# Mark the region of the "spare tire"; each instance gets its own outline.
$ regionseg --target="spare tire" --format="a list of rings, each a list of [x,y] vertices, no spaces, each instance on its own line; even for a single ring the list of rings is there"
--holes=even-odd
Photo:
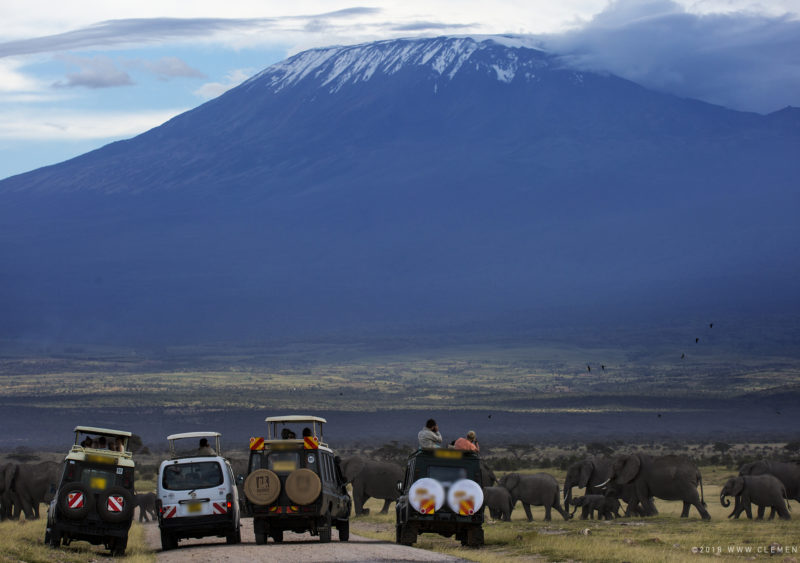
[[[70,520],[82,520],[87,516],[94,501],[94,495],[87,486],[78,481],[65,484],[59,490],[57,503],[60,513]]]
[[[119,486],[113,486],[97,495],[97,507],[98,513],[102,520],[111,523],[120,523],[132,520],[134,508],[134,501],[132,493],[128,490]]]
[[[281,486],[280,480],[276,473],[267,469],[257,469],[248,475],[245,481],[243,487],[245,495],[250,502],[256,505],[264,506],[275,502],[280,494]]]
[[[299,505],[305,505],[310,504],[318,498],[322,488],[321,480],[316,473],[306,468],[302,468],[294,471],[287,477],[285,485],[287,494],[291,501]]]

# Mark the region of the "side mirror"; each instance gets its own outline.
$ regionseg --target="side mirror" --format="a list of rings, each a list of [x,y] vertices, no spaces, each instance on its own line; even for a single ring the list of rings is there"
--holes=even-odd
[[[237,475],[236,479],[236,483],[239,485],[243,485],[245,478],[244,476],[240,474],[241,475]]]
[[[396,486],[397,491],[400,493],[404,492],[403,491],[403,482],[401,481],[397,481]]]

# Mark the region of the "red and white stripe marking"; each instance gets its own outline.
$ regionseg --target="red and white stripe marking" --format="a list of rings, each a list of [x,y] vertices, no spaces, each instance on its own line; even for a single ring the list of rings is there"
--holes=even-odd
[[[110,495],[107,502],[107,507],[109,512],[122,512],[124,504],[124,500],[122,496]]]
[[[227,512],[227,508],[226,504],[218,502],[214,502],[212,503],[213,507],[213,513],[216,514],[226,514]]]
[[[72,509],[76,509],[83,508],[84,504],[84,494],[81,492],[73,492],[68,494],[68,506]]]
[[[172,518],[176,516],[177,514],[177,506],[173,505],[164,508],[164,512],[163,517],[166,518]]]

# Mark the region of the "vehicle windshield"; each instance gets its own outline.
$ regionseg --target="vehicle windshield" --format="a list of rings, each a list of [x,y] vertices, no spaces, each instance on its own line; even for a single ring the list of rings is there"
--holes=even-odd
[[[222,468],[218,462],[210,461],[208,462],[197,462],[169,465],[165,467],[162,480],[162,486],[168,490],[188,490],[210,488],[220,485],[224,482]]]
[[[279,452],[271,452],[267,455],[252,456],[250,471],[254,471],[258,469],[268,469],[278,473],[290,472],[300,467],[300,452],[296,451],[283,451]]]
[[[440,482],[444,486],[448,486],[459,480],[467,477],[467,473],[466,469],[462,467],[446,466],[428,466],[428,477]]]

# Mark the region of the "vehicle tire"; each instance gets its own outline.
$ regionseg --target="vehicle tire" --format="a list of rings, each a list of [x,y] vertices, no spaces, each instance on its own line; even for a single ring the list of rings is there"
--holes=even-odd
[[[466,540],[465,545],[472,547],[480,547],[484,545],[484,533],[482,528],[478,526],[468,529],[466,533]]]
[[[237,544],[241,542],[241,534],[240,527],[236,529],[231,531],[226,534],[226,544]]]
[[[332,521],[331,516],[329,510],[323,518],[322,525],[318,527],[319,539],[321,543],[330,543],[332,536]]]
[[[340,520],[337,526],[338,534],[339,541],[343,542],[347,542],[349,539],[349,520]]]
[[[176,549],[178,546],[178,542],[173,534],[165,530],[161,530],[161,539],[162,551],[166,551]]]
[[[124,556],[126,550],[128,537],[126,536],[120,538],[116,538],[111,545],[111,553],[112,557],[120,557]]]
[[[246,498],[252,503],[259,506],[263,506],[271,504],[278,498],[281,488],[280,480],[276,473],[267,469],[258,469],[249,474],[244,483],[243,487]]]
[[[135,501],[131,492],[123,487],[113,486],[97,495],[97,511],[101,519],[110,523],[122,523],[132,520]],[[109,503],[114,496],[114,505],[121,507],[119,511],[114,511],[109,508]],[[121,499],[121,505],[118,503]]]
[[[398,532],[399,538],[398,543],[402,545],[411,546],[416,542],[417,538],[417,529],[407,524],[398,526]]]
[[[283,541],[284,531],[282,530],[277,530],[275,531],[270,534],[271,537],[275,543],[282,543]]]
[[[54,527],[51,530],[46,532],[45,536],[44,543],[50,547],[56,549],[60,547],[61,541],[61,531]]]
[[[285,482],[285,490],[290,500],[294,503],[300,505],[307,505],[313,503],[320,495],[322,488],[322,484],[318,475],[311,470],[304,468],[300,468],[290,473]]]
[[[253,527],[254,525],[255,543],[258,545],[265,545],[267,538],[267,527],[265,523],[254,520]]]
[[[60,513],[70,520],[83,520],[88,515],[91,505],[94,501],[94,496],[87,486],[79,482],[71,482],[61,487],[58,494],[58,499],[57,503]],[[73,499],[72,506],[70,503],[70,495],[73,495]],[[78,500],[74,495],[82,495]]]

